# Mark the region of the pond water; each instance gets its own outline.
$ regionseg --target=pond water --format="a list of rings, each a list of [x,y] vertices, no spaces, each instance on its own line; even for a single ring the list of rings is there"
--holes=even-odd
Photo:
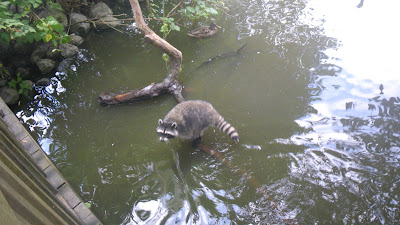
[[[168,144],[159,142],[155,130],[157,123],[176,103],[172,97],[166,96],[140,103],[108,107],[98,105],[97,96],[104,91],[121,92],[145,86],[162,80],[167,72],[159,50],[143,42],[142,36],[132,28],[125,28],[124,33],[113,31],[98,33],[83,46],[77,62],[65,73],[56,73],[48,87],[41,89],[33,102],[15,111],[74,189],[78,192],[104,224],[282,224],[292,222],[302,224],[400,224],[400,88],[398,57],[399,52],[398,27],[400,2],[393,0],[374,1],[366,0],[361,8],[358,0],[279,0],[226,0],[225,4],[231,9],[215,21],[223,28],[217,37],[199,42],[184,35],[191,27],[183,27],[184,32],[169,35],[168,41],[182,51],[184,58],[180,81],[185,87],[184,95],[186,99],[201,99],[211,102],[226,120],[236,127],[240,135],[240,143],[235,144],[224,134],[214,128],[208,129],[203,138],[202,144],[221,153],[231,164],[224,163],[200,149],[194,149],[189,142],[173,140]],[[239,55],[218,60],[197,69],[204,61],[219,54],[237,49],[244,44],[248,43]],[[150,24],[156,31],[160,24]]]

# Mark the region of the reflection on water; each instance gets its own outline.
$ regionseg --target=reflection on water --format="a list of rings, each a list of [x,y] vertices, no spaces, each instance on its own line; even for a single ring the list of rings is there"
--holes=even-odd
[[[323,63],[330,63],[342,66],[345,70],[335,71],[334,76],[318,73],[314,75],[314,85],[310,85],[311,92],[315,97],[310,105],[317,111],[295,120],[299,125],[310,131],[294,135],[290,138],[290,142],[298,145],[307,146],[307,150],[301,154],[290,154],[293,159],[290,168],[294,179],[299,181],[309,189],[304,195],[313,200],[308,206],[313,210],[317,210],[317,201],[324,201],[327,208],[325,212],[328,219],[322,221],[336,221],[347,224],[360,223],[371,223],[390,224],[399,222],[399,176],[397,172],[399,165],[399,117],[398,80],[395,76],[399,71],[392,65],[387,65],[392,55],[398,52],[399,47],[392,42],[386,43],[392,49],[383,49],[375,45],[376,41],[381,39],[382,30],[364,30],[366,25],[377,23],[376,19],[371,19],[367,14],[372,11],[357,12],[354,8],[344,8],[345,13],[340,16],[332,15],[332,5],[327,4],[323,6],[319,5],[329,17],[326,27],[330,30],[340,39],[343,46],[336,51],[329,50],[325,52],[330,57]],[[385,14],[382,18],[388,29],[384,31],[391,33],[390,24],[386,20],[389,14]],[[372,7],[386,7],[381,4],[365,6],[365,10],[380,10]],[[369,54],[359,54],[366,48]],[[370,57],[384,54],[384,58]],[[315,217],[310,219],[318,221]]]
[[[97,104],[97,95],[104,90],[124,91],[163,79],[165,70],[159,51],[150,47],[129,27],[125,32],[129,35],[112,32],[99,33],[87,43],[78,60],[69,70],[55,74],[50,85],[39,90],[34,102],[17,112],[17,116],[28,127],[49,156],[86,202],[92,203],[92,209],[105,224],[281,224],[295,221],[300,224],[400,224],[400,177],[399,173],[400,149],[400,100],[397,58],[400,47],[397,40],[398,2],[391,0],[382,2],[354,0],[324,1],[314,0],[268,1],[253,0],[247,1],[231,0],[225,2],[231,9],[216,22],[224,28],[216,38],[197,42],[179,34],[170,34],[171,42],[183,52],[184,60],[181,81],[186,88],[185,98],[209,100],[228,121],[236,126],[241,136],[240,144],[231,144],[225,135],[213,129],[207,130],[202,143],[222,153],[233,163],[230,167],[199,149],[193,149],[189,143],[173,141],[168,145],[157,141],[155,130],[158,118],[162,118],[175,104],[174,100],[167,97],[134,105],[103,107]],[[220,60],[195,70],[205,60],[237,48],[246,42],[247,46],[236,56]],[[258,181],[260,188],[237,174],[238,169]]]

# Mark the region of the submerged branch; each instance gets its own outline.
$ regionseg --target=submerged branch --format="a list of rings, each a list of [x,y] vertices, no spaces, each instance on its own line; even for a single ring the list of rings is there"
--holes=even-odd
[[[216,61],[222,59],[234,56],[239,55],[242,50],[244,49],[247,44],[248,43],[244,43],[240,48],[234,51],[232,51],[220,54],[216,56],[211,58],[204,62],[199,66],[195,69],[198,69],[206,65]]]

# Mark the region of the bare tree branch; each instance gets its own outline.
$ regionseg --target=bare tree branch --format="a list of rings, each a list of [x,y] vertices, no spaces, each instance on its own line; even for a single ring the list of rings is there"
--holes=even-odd
[[[152,30],[148,27],[144,20],[140,6],[137,0],[129,0],[135,19],[137,28],[141,31],[144,36],[144,41],[157,47],[169,56],[169,68],[165,79],[161,83],[152,84],[140,89],[136,89],[122,94],[108,93],[103,92],[99,96],[98,100],[101,105],[110,105],[126,103],[134,103],[150,99],[165,94],[173,95],[177,102],[185,101],[182,95],[182,87],[179,83],[178,78],[182,62],[182,53],[177,49],[159,36]]]

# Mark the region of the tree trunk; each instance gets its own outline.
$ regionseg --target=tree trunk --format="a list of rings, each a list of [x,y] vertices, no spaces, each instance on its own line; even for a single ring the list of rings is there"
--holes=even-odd
[[[101,105],[110,105],[126,103],[134,103],[150,99],[165,94],[173,95],[177,102],[183,102],[182,89],[184,88],[179,84],[178,77],[182,62],[182,53],[177,49],[159,36],[147,26],[143,18],[140,6],[137,0],[129,0],[135,19],[137,28],[141,31],[144,36],[144,41],[157,47],[169,56],[169,69],[165,79],[161,82],[155,84],[153,83],[143,88],[130,91],[122,94],[108,93],[104,92],[100,94],[98,100]]]

